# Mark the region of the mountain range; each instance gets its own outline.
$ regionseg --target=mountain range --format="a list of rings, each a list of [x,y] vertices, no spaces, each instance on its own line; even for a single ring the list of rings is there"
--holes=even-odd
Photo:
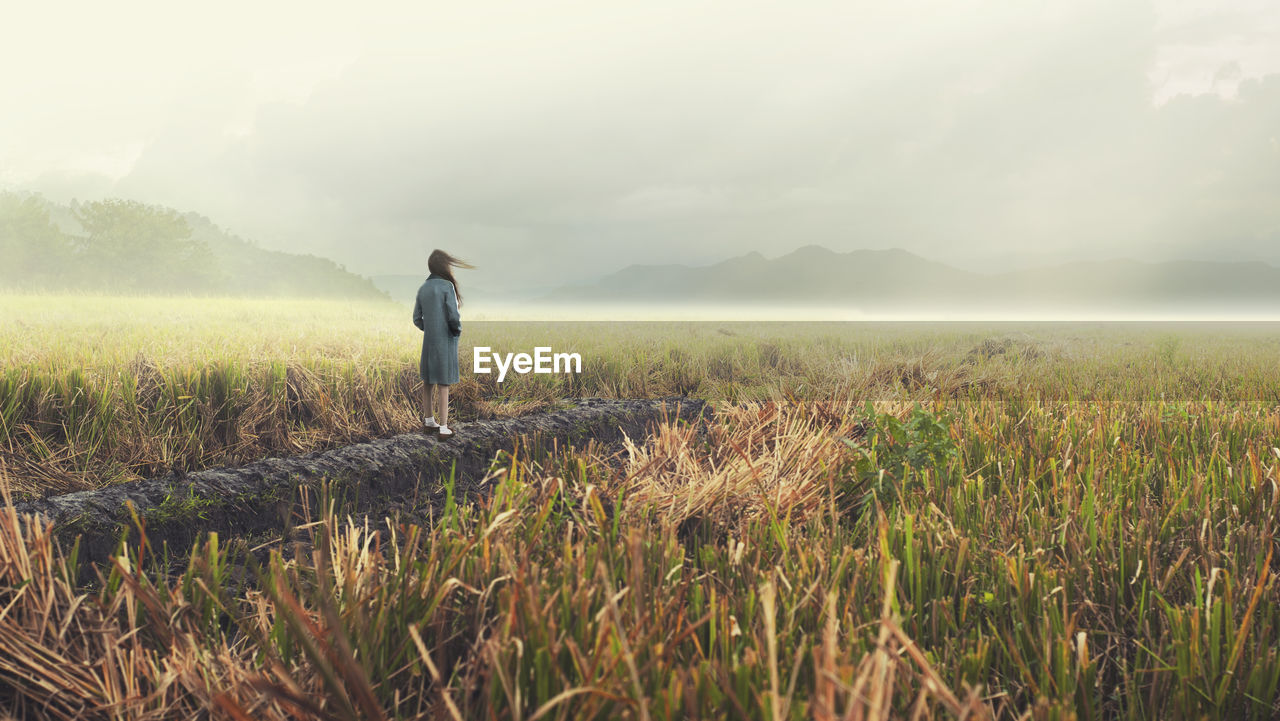
[[[1076,262],[1009,272],[983,273],[964,270],[898,249],[839,252],[811,244],[771,260],[756,251],[707,266],[669,265],[632,265],[592,283],[562,287],[541,299],[556,304],[606,303],[660,305],[695,304],[843,306],[863,311],[962,309],[983,311],[1061,309],[1168,311],[1280,311],[1280,268],[1259,262],[1168,261],[1150,262],[1128,259]]]

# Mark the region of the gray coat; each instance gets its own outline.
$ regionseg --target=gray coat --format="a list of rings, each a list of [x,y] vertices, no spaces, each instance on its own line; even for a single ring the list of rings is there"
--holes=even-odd
[[[431,384],[452,385],[459,381],[458,338],[461,332],[460,318],[455,290],[451,281],[432,273],[418,290],[413,315],[413,323],[424,332],[420,368],[420,376],[424,382]]]

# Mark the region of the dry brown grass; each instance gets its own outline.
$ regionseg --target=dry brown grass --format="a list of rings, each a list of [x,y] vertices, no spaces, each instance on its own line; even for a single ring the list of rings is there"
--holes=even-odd
[[[416,429],[418,422],[417,331],[396,306],[250,300],[79,298],[0,297],[0,457],[7,459],[19,495],[46,495],[218,465],[235,465],[266,456],[310,451]],[[1266,327],[1115,327],[1020,324],[655,323],[468,323],[461,350],[463,377],[451,392],[454,419],[463,421],[533,412],[564,397],[650,397],[684,395],[733,402],[801,398],[816,402],[849,396],[879,400],[1168,399],[1277,400],[1277,366],[1272,362],[1274,330]],[[583,354],[582,374],[509,376],[505,382],[467,372],[471,344],[518,351],[542,344]]]
[[[474,511],[456,508],[432,530],[392,524],[379,531],[329,515],[310,525],[311,541],[288,559],[276,552],[247,588],[233,581],[235,565],[246,560],[213,539],[194,549],[186,572],[174,578],[150,570],[147,549],[115,558],[94,590],[75,586],[76,564],[58,547],[49,524],[6,507],[0,518],[0,705],[23,717],[136,719],[204,716],[229,719],[630,718],[724,715],[760,718],[766,708],[788,717],[887,719],[911,707],[922,718],[988,718],[992,709],[975,693],[956,694],[901,630],[888,595],[877,607],[874,640],[848,618],[848,599],[827,569],[819,588],[799,589],[800,578],[765,571],[737,590],[723,589],[724,601],[706,612],[706,594],[722,571],[764,561],[756,547],[744,560],[740,545],[708,545],[723,557],[709,568],[679,570],[687,561],[675,534],[683,513],[732,501],[750,505],[735,527],[749,537],[780,512],[795,517],[824,509],[820,456],[850,424],[832,410],[773,405],[737,411],[710,431],[731,452],[705,455],[686,427],[663,426],[651,444],[640,445],[626,482],[616,478],[620,528],[602,508],[600,490],[516,464],[502,471],[492,498]],[[805,641],[794,613],[822,617],[819,645]],[[699,491],[674,504],[666,473],[679,473]]]
[[[768,403],[722,406],[704,438],[695,425],[664,425],[639,445],[628,438],[629,471],[615,494],[626,498],[629,507],[656,514],[665,522],[676,524],[710,524],[725,531],[736,530],[745,522],[780,513],[799,523],[816,513],[833,512],[829,505],[835,484],[845,473],[853,451],[842,440],[859,436],[865,430],[849,403]]]
[[[881,383],[904,392],[871,409],[786,401],[814,381],[782,375],[834,362],[806,356],[797,362],[763,342],[716,365],[724,391],[745,371],[768,367],[770,403],[725,408],[705,432],[668,424],[632,444],[633,456],[615,476],[609,459],[573,454],[538,467],[513,462],[480,504],[451,506],[431,528],[345,525],[339,509],[309,528],[313,538],[291,555],[275,553],[257,574],[228,541],[197,546],[181,577],[156,571],[149,552],[122,557],[94,588],[77,588],[46,527],[10,513],[0,519],[0,708],[55,717],[126,718],[207,713],[214,718],[693,718],[992,718],[1007,719],[1280,719],[1280,586],[1275,542],[1280,495],[1280,407],[1268,399],[1239,400],[1232,390],[1252,377],[1229,364],[1179,364],[1179,346],[1145,359],[1128,351],[1087,364],[1054,365],[1054,353],[990,368],[1004,353],[916,362],[918,347],[855,364],[841,381],[864,397]],[[330,367],[266,384],[276,398],[252,413],[280,419],[376,404]],[[683,353],[605,358],[583,388],[656,389],[690,381],[684,374],[706,360]],[[196,400],[165,416],[155,447],[200,456],[183,438],[227,442],[216,429],[237,426]],[[1056,400],[1092,382],[1105,391],[1217,393],[1229,399],[1132,402]],[[497,413],[544,392],[503,394],[477,381],[459,388]],[[955,399],[960,383],[982,380],[1007,391],[1015,379],[1029,380],[1025,394]],[[311,426],[295,425],[280,437],[263,428],[258,443],[313,442]],[[39,412],[79,413],[75,393]],[[229,372],[202,380],[211,399],[221,394]],[[404,375],[390,374],[381,390],[400,393]],[[96,419],[78,426],[91,450]],[[63,459],[55,444],[30,453]]]

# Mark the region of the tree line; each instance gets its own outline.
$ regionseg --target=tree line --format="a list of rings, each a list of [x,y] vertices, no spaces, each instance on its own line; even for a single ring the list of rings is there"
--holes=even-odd
[[[151,294],[261,294],[266,295],[381,296],[370,281],[350,273],[328,259],[262,250],[250,242],[228,234],[201,216],[125,199],[114,199],[58,205],[34,194],[0,193],[0,287],[18,290],[73,290]]]

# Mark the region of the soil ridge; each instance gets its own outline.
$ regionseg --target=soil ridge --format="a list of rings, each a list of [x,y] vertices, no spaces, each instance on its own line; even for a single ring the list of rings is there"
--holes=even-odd
[[[345,510],[376,513],[389,508],[438,506],[442,498],[442,480],[454,475],[454,493],[460,498],[473,494],[501,452],[511,453],[519,444],[522,454],[545,454],[555,447],[576,446],[592,440],[606,444],[646,435],[651,425],[664,419],[695,422],[711,409],[700,399],[681,397],[653,399],[568,399],[566,409],[506,419],[474,421],[458,426],[457,436],[446,440],[423,433],[412,433],[290,457],[267,458],[237,467],[217,468],[126,483],[13,504],[18,514],[38,513],[52,520],[60,539],[69,543],[80,537],[80,559],[104,563],[118,546],[122,533],[130,528],[138,536],[134,514],[143,522],[151,547],[167,546],[171,553],[185,554],[204,533],[217,532],[221,538],[254,537],[288,531],[292,526],[302,487],[317,489],[325,482]]]

